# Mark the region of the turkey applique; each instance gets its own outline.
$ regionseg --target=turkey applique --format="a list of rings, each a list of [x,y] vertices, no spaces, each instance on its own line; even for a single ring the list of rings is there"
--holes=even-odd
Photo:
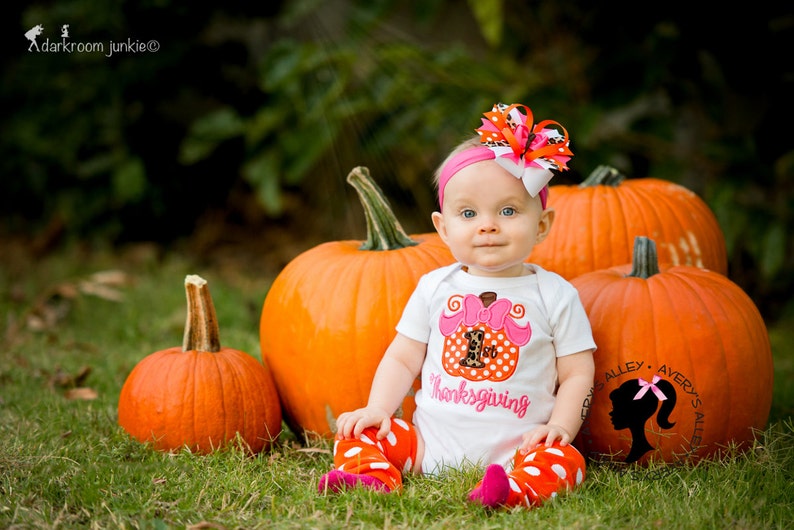
[[[525,316],[525,308],[519,304],[514,305],[506,298],[498,299],[495,292],[485,292],[477,296],[472,294],[451,296],[447,302],[447,308],[451,313],[442,313],[439,322],[439,329],[446,338],[444,343],[442,364],[445,371],[452,376],[459,376],[472,381],[502,381],[508,379],[515,371],[518,360],[520,347],[528,343],[531,336],[531,328],[529,324],[521,325],[515,320]]]

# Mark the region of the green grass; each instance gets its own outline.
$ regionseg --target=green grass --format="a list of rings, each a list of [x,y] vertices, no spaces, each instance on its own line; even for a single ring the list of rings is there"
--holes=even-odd
[[[654,466],[632,470],[603,464],[590,465],[588,479],[581,489],[540,509],[488,512],[465,503],[465,495],[479,477],[473,471],[458,471],[439,478],[408,477],[402,495],[379,495],[359,490],[331,498],[316,493],[317,480],[331,465],[329,441],[299,440],[286,430],[272,450],[253,457],[232,450],[205,456],[157,453],[130,439],[115,421],[119,390],[132,367],[150,352],[181,344],[185,310],[183,281],[186,274],[199,274],[208,279],[221,326],[221,342],[259,357],[258,332],[259,311],[272,278],[258,276],[256,271],[196,263],[138,248],[116,256],[74,249],[44,260],[7,259],[0,269],[0,312],[3,330],[0,369],[0,528],[449,528],[664,528],[721,529],[790,528],[794,523],[794,397],[791,384],[794,379],[794,316],[789,316],[770,329],[776,368],[773,405],[769,425],[752,450],[689,466]],[[125,296],[120,302],[80,292],[81,281],[102,270],[123,270],[127,283],[116,288]],[[68,390],[77,385],[95,390],[96,399],[68,399]]]

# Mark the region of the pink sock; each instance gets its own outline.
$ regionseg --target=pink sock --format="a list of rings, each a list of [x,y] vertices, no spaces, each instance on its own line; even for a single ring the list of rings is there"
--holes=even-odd
[[[487,507],[494,508],[502,505],[506,502],[509,492],[509,480],[505,470],[500,464],[491,464],[486,469],[483,479],[477,487],[471,491],[468,497],[469,501],[478,502]]]
[[[348,489],[359,487],[367,488],[376,491],[389,492],[390,490],[382,481],[372,476],[361,474],[354,474],[335,469],[321,476],[318,487],[319,492],[323,493],[327,490],[336,493]]]

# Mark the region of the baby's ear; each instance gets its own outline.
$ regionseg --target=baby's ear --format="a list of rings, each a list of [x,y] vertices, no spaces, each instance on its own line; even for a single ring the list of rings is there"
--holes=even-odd
[[[435,228],[435,229],[443,241],[446,242],[447,240],[446,227],[444,221],[443,215],[439,212],[436,211],[431,214],[431,219]]]
[[[536,243],[542,242],[548,235],[551,229],[555,216],[555,210],[552,208],[546,208],[542,213],[538,225],[538,232],[537,236]]]

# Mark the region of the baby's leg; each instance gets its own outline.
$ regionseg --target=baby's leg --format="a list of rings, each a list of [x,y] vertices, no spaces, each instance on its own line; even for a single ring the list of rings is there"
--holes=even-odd
[[[378,428],[372,427],[364,430],[359,439],[336,439],[334,445],[334,461],[335,469],[321,477],[318,488],[321,493],[328,491],[334,492],[355,487],[364,487],[381,491],[394,491],[402,488],[402,474],[413,470],[416,464],[418,439],[416,428],[401,419],[391,418],[391,430],[387,437],[382,440],[376,438]]]
[[[524,455],[516,452],[513,471],[508,473],[498,464],[489,465],[482,481],[470,493],[469,500],[491,507],[504,506],[509,507],[523,505],[529,507],[538,506],[548,499],[554,497],[561,491],[573,489],[583,482],[585,474],[585,461],[581,454],[571,445],[561,446],[556,443],[551,447],[541,446]]]

